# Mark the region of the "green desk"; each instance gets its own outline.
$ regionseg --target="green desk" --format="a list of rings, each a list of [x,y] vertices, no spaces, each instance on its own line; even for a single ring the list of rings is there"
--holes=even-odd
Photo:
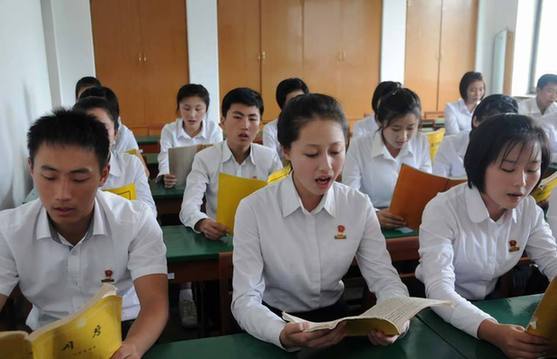
[[[160,151],[160,143],[159,145],[160,136],[136,136],[136,138],[139,148],[143,150],[143,153],[159,153]]]
[[[181,208],[182,200],[184,192],[184,188],[182,187],[165,188],[162,182],[155,182],[154,180],[150,180],[149,183],[150,189],[157,208],[158,215],[173,214],[178,215]]]
[[[203,235],[196,233],[182,225],[175,226],[162,226],[164,240],[167,247],[167,260],[169,273],[174,273],[168,277],[178,283],[214,280],[218,280],[218,257],[220,252],[229,252],[233,250],[231,237],[226,237],[220,240],[214,241],[206,239]]]
[[[441,337],[464,357],[470,359],[490,358],[489,359],[505,358],[504,354],[496,347],[484,341],[478,340],[455,328],[436,315],[431,309],[427,309],[418,314],[418,318]],[[478,307],[491,315],[501,323],[510,324],[517,324],[526,327],[538,303],[541,299],[541,295],[531,295],[527,296],[484,301],[480,301],[473,303]]]
[[[158,174],[158,153],[145,153],[144,152],[143,157],[150,173],[150,177],[155,179]]]
[[[407,335],[389,347],[373,347],[365,337],[355,337],[347,338],[334,347],[320,350],[304,350],[294,353],[289,353],[271,344],[260,341],[247,334],[240,334],[176,342],[158,345],[152,348],[143,358],[148,359],[169,359],[189,357],[194,358],[258,358],[272,359],[277,358],[364,358],[368,359],[381,358],[397,359],[401,358],[462,358],[455,350],[419,320],[413,319],[411,328]]]

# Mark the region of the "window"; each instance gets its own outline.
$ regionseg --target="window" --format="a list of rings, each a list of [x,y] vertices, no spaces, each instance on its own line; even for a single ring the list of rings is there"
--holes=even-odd
[[[555,41],[555,24],[554,22],[557,17],[557,1],[553,0],[538,0],[536,15],[532,53],[532,60],[530,72],[530,91],[534,94],[537,80],[542,74],[551,73],[557,74],[557,45]]]

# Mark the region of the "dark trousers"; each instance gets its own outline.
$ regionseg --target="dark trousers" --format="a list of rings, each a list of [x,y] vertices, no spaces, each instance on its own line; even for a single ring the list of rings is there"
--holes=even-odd
[[[342,298],[334,304],[330,306],[324,307],[309,311],[303,312],[288,313],[303,319],[308,321],[317,322],[322,322],[335,320],[343,317],[348,314],[348,307]],[[282,310],[271,306],[266,303],[262,303],[266,306],[274,313],[281,317],[282,315]]]

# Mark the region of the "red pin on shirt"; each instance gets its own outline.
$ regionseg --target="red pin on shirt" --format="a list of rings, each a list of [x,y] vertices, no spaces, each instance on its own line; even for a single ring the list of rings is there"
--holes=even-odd
[[[338,225],[337,228],[337,233],[334,238],[338,240],[342,240],[346,239],[345,228],[345,226],[343,225]]]
[[[113,277],[112,279],[113,271],[110,269],[106,269],[105,272],[105,278],[100,281],[103,283],[113,283],[114,281]]]

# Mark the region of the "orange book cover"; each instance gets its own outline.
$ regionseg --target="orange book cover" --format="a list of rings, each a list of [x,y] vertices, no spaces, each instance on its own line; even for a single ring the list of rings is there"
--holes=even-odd
[[[452,187],[466,181],[466,178],[450,178],[434,175],[414,168],[403,163],[401,167],[391,202],[390,208],[390,212],[405,219],[407,227],[417,230],[421,222],[422,212],[427,204],[437,193],[446,191]]]

